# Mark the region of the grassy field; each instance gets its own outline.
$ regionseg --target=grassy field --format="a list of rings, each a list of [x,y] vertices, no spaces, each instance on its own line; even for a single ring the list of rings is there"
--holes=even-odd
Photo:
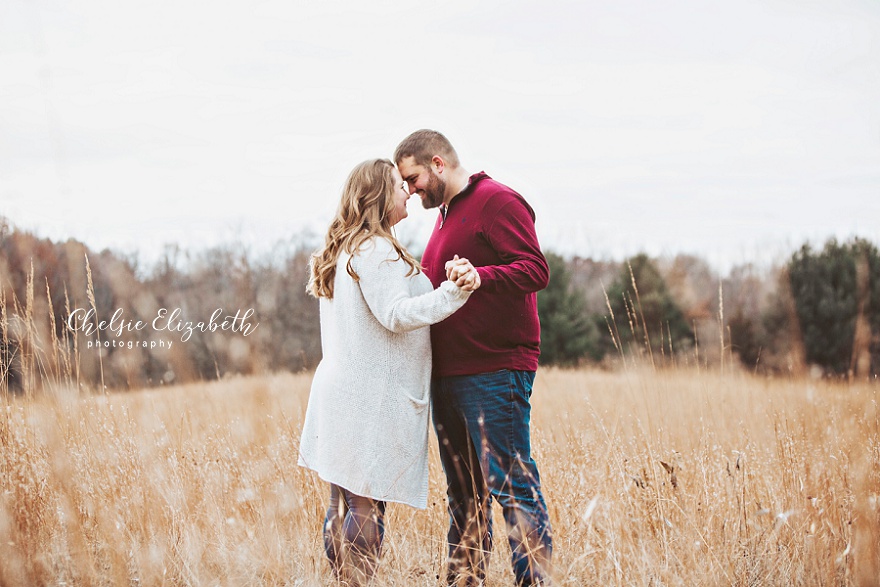
[[[877,585],[880,572],[880,383],[838,384],[823,381],[762,379],[739,373],[715,373],[679,369],[668,372],[539,371],[533,400],[533,440],[554,527],[555,585]],[[0,433],[0,585],[332,585],[319,532],[327,499],[326,486],[313,474],[296,466],[297,447],[311,376],[286,374],[87,398],[61,391],[35,399],[4,397]],[[442,565],[446,518],[442,472],[434,454],[428,511],[390,505],[386,546],[375,585],[436,586]],[[498,539],[487,585],[512,585],[506,542]]]

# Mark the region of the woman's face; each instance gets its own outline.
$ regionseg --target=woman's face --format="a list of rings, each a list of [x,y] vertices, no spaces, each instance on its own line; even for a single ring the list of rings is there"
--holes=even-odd
[[[393,167],[392,172],[394,180],[394,188],[392,196],[394,206],[391,218],[391,224],[392,226],[407,217],[408,214],[406,206],[407,202],[410,197],[408,190],[406,189],[406,185],[397,169]]]

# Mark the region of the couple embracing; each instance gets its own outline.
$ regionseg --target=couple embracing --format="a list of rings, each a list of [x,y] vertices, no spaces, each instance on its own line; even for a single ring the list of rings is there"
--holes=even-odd
[[[482,585],[492,545],[491,502],[496,499],[503,508],[517,585],[547,585],[552,547],[551,530],[538,471],[530,452],[530,396],[538,361],[540,330],[535,293],[546,286],[550,272],[535,235],[534,212],[522,196],[483,173],[468,175],[449,141],[438,132],[421,129],[399,144],[393,162],[381,159],[362,162],[350,174],[322,249],[312,257],[309,293],[319,298],[323,358],[314,375],[301,441],[299,464],[314,470],[330,485],[330,501],[323,527],[324,547],[336,577],[345,585],[366,585],[379,562],[387,501],[427,507],[429,417],[433,419],[447,485],[449,519],[447,579],[448,585]],[[439,208],[440,213],[420,264],[396,239],[392,227],[407,216],[406,202],[413,193],[419,195],[425,208]]]

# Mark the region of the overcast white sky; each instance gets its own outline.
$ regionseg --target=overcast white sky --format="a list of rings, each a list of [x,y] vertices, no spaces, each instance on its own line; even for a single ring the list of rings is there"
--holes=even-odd
[[[141,252],[149,260],[170,241],[192,249],[240,239],[258,249],[309,227],[320,233],[332,217],[346,173],[362,159],[391,155],[400,138],[423,126],[441,130],[454,142],[468,171],[484,170],[524,194],[537,211],[539,236],[546,249],[615,260],[642,250],[653,254],[696,253],[718,267],[782,256],[808,240],[859,235],[880,243],[880,3],[875,0],[600,1],[432,2],[280,1],[252,2],[4,0],[0,5],[0,213],[16,225],[56,239],[79,238],[91,246]],[[400,236],[416,243],[425,239],[436,212],[422,210],[414,197]]]

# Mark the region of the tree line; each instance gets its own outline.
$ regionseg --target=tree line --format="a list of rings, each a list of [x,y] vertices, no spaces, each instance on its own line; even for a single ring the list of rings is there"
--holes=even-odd
[[[841,243],[832,238],[819,250],[806,243],[781,266],[761,271],[749,264],[734,268],[727,277],[719,278],[702,259],[684,254],[671,259],[652,259],[642,253],[620,263],[598,263],[588,259],[568,259],[550,253],[551,284],[538,295],[542,332],[542,360],[547,364],[574,365],[589,362],[612,363],[634,358],[650,361],[654,366],[693,363],[738,366],[762,373],[803,373],[807,371],[828,376],[867,377],[880,373],[880,255],[876,246],[863,238]]]
[[[305,293],[309,260],[316,240],[302,235],[259,255],[234,243],[195,253],[168,246],[158,262],[147,266],[137,258],[106,250],[95,253],[78,241],[54,242],[14,228],[0,219],[0,373],[4,389],[35,390],[45,381],[85,388],[130,389],[247,374],[313,369],[321,358],[318,302]],[[801,373],[812,367],[827,375],[876,376],[880,362],[880,256],[875,245],[857,238],[844,244],[831,240],[819,251],[805,244],[782,267],[760,270],[745,264],[720,279],[704,260],[690,255],[654,259],[642,254],[619,262],[546,254],[551,268],[550,286],[538,295],[542,333],[542,364],[568,366],[593,364],[611,367],[627,361],[649,361],[656,367],[675,365],[736,365],[762,373]],[[221,318],[252,309],[252,331],[247,335],[229,330],[201,331],[219,309]],[[180,331],[151,329],[158,311],[173,312],[191,327],[191,337],[181,341]],[[88,309],[93,323],[121,318],[103,330],[71,330],[71,313],[81,317]]]

